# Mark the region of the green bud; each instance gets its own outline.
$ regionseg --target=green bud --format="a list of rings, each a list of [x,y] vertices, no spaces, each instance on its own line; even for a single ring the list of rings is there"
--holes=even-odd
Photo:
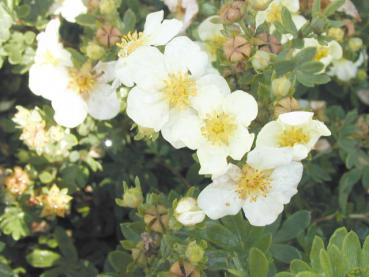
[[[204,248],[200,245],[195,242],[197,241],[193,241],[188,244],[185,254],[186,258],[188,259],[190,263],[195,265],[199,263],[203,260],[205,252]]]
[[[358,80],[363,81],[367,79],[367,72],[365,70],[361,69],[360,69],[357,74],[357,76]]]
[[[255,70],[256,71],[260,71],[266,68],[270,63],[270,54],[267,52],[260,50],[258,50],[255,54],[252,59],[252,65]]]
[[[335,28],[333,27],[328,30],[328,36],[334,39],[339,42],[342,42],[345,35],[344,31],[340,28]]]
[[[141,188],[139,184],[136,184],[136,187],[133,187],[129,188],[125,182],[124,185],[124,191],[123,198],[121,199],[116,199],[117,206],[118,205],[122,207],[136,208],[140,206],[143,202],[144,200]]]
[[[106,15],[110,15],[116,12],[117,10],[117,4],[115,0],[101,0],[99,5],[99,9],[101,13]]]
[[[355,52],[359,51],[362,47],[363,46],[363,42],[361,38],[356,37],[349,39],[349,47],[351,51]]]
[[[274,96],[279,97],[283,97],[287,96],[291,89],[292,84],[290,80],[287,77],[283,76],[283,77],[275,79],[272,82],[272,92]]]
[[[256,10],[258,11],[265,10],[268,6],[270,2],[270,0],[251,0],[250,2],[252,7]]]
[[[104,48],[100,46],[97,43],[91,42],[87,45],[86,50],[87,57],[93,60],[99,60],[104,54]]]

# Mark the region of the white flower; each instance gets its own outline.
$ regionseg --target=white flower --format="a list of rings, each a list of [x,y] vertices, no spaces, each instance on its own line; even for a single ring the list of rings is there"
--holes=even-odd
[[[211,21],[221,18],[218,16],[211,16],[206,19],[199,25],[198,29],[198,33],[200,38],[203,43],[204,49],[208,52],[213,62],[216,58],[216,55],[218,50],[223,48],[222,47],[226,40],[226,38],[222,33],[223,29],[223,24],[218,23],[214,23]]]
[[[181,199],[180,200],[175,209],[175,218],[182,224],[186,226],[191,226],[197,224],[201,222],[205,219],[205,213],[198,207],[197,200],[191,197],[185,197]]]
[[[50,13],[58,15],[59,14],[68,21],[74,23],[76,18],[77,17],[82,14],[88,13],[87,12],[87,8],[84,3],[83,0],[56,0],[50,9]]]
[[[54,86],[52,89],[56,95],[52,99],[52,105],[55,111],[54,118],[57,123],[66,127],[72,128],[77,126],[83,122],[87,114],[98,120],[105,120],[113,118],[119,113],[120,107],[120,103],[117,97],[115,88],[107,82],[112,78],[108,76],[109,72],[100,71],[105,67],[100,65],[92,68],[90,64],[85,64],[80,69],[72,68],[68,68],[68,85],[59,87]]]
[[[327,128],[325,124],[318,120],[313,120],[313,113],[309,112],[298,111],[296,112],[292,112],[281,114],[278,119],[279,120],[269,122],[262,128],[257,137],[256,142],[256,147],[262,147],[264,146],[288,149],[292,153],[293,159],[298,161],[306,158],[321,136],[331,136],[331,131]]]
[[[340,81],[347,82],[355,78],[360,67],[363,63],[365,59],[364,55],[361,53],[358,60],[355,62],[342,58],[339,60],[333,61],[332,66],[329,70],[328,75],[337,77]]]
[[[319,43],[317,39],[311,38],[305,38],[304,41],[304,46],[305,48],[310,47],[314,47],[316,48],[315,61],[321,62],[322,63],[326,66],[330,65],[333,61],[336,61],[342,58],[343,52],[341,45],[337,42],[338,41],[333,40],[327,43],[327,45],[323,45]]]
[[[72,66],[72,62],[70,53],[64,49],[59,40],[59,31],[60,23],[59,19],[52,19],[47,25],[45,31],[40,33],[37,37],[38,44],[36,50],[34,63],[31,67],[29,73],[29,86],[32,92],[45,98],[51,100],[54,94],[53,86],[60,87],[67,84],[68,80],[68,76],[66,67]]]
[[[289,203],[292,196],[297,193],[297,187],[302,177],[303,168],[301,163],[292,161],[292,157],[286,149],[269,148],[265,147],[255,149],[248,154],[247,163],[242,169],[234,165],[230,165],[227,171],[224,175],[214,178],[212,183],[205,188],[200,194],[198,198],[198,202],[199,206],[209,218],[215,220],[228,215],[234,215],[238,213],[242,207],[246,217],[252,225],[261,226],[269,225],[274,222],[283,210],[285,204]]]
[[[291,14],[293,15],[298,13],[300,7],[299,0],[273,0],[266,9],[262,11],[258,11],[256,15],[256,28],[257,28],[265,22],[266,22],[272,25],[276,22],[281,22],[282,18],[282,12],[283,8],[284,8],[288,9]]]
[[[164,0],[165,5],[167,5],[168,9],[173,13],[175,13],[176,17],[182,20],[183,21],[183,25],[182,30],[183,32],[191,23],[193,18],[195,17],[199,10],[199,6],[198,5],[197,0]]]
[[[210,90],[194,101],[194,106],[198,113],[198,117],[194,118],[186,127],[182,132],[183,141],[186,145],[195,146],[201,167],[200,174],[222,175],[227,169],[227,157],[229,156],[236,160],[240,160],[250,149],[253,143],[254,135],[249,133],[247,128],[256,117],[258,109],[255,99],[249,94],[243,91],[236,91],[230,94],[217,92],[217,90]],[[177,130],[181,130],[183,126],[177,126]]]
[[[128,57],[140,48],[146,46],[158,46],[165,45],[179,33],[183,25],[178,19],[164,20],[164,11],[162,10],[147,15],[143,33],[136,31],[123,36],[121,41],[117,46],[121,48],[119,52],[120,59],[117,61],[116,68],[116,77],[120,82],[129,87],[133,85],[130,72],[133,70],[129,68],[129,62]]]
[[[132,78],[137,85],[129,92],[127,103],[127,114],[131,118],[140,126],[153,129],[156,131],[162,131],[164,137],[176,148],[187,146],[192,149],[196,146],[191,144],[191,125],[197,116],[195,111],[192,107],[197,99],[211,96],[210,92],[219,90],[224,94],[229,93],[229,88],[224,78],[217,74],[208,74],[209,66],[209,62],[207,54],[201,50],[197,44],[186,37],[177,37],[170,42],[165,48],[164,54],[154,47],[143,47],[134,52],[129,58]]]

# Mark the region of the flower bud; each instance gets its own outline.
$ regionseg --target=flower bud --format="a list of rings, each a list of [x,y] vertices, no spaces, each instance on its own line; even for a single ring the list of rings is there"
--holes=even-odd
[[[277,37],[274,36],[267,33],[262,33],[258,35],[257,34],[256,40],[257,46],[258,44],[261,48],[259,49],[262,50],[266,52],[270,52],[276,54],[280,52],[282,48],[282,46]]]
[[[284,76],[283,77],[275,79],[272,82],[272,92],[274,96],[279,97],[283,97],[287,96],[291,89],[292,85],[291,81],[288,78]]]
[[[247,58],[251,55],[251,46],[244,37],[240,36],[235,37],[227,40],[224,45],[223,48],[226,57],[229,61],[234,62],[239,62]]]
[[[162,205],[158,205],[156,206],[152,206],[146,209],[144,215],[144,221],[150,230],[160,233],[164,233],[167,228],[169,224],[169,218],[168,211],[166,207]]]
[[[242,1],[235,1],[224,5],[220,10],[220,16],[221,20],[225,23],[233,23],[238,21],[242,18],[243,14],[242,7],[243,9],[244,2]]]
[[[117,206],[118,205],[122,207],[136,208],[140,206],[143,202],[144,200],[141,188],[139,184],[134,187],[129,188],[126,183],[125,185],[124,183],[124,190],[123,199],[116,199]]]
[[[200,272],[191,264],[187,262],[183,261],[177,261],[171,266],[169,272],[168,277],[200,277]]]
[[[196,243],[196,241],[193,241],[188,244],[185,254],[186,258],[193,264],[195,265],[199,263],[203,260],[205,252],[205,251],[202,246]]]
[[[291,112],[294,111],[299,110],[300,107],[298,102],[295,98],[291,97],[287,97],[280,100],[275,104],[274,113],[277,118],[280,114]]]
[[[333,27],[328,30],[328,36],[334,39],[339,42],[342,42],[344,38],[345,34],[344,30],[343,30],[340,28],[335,28]]]
[[[182,224],[186,226],[191,226],[197,224],[201,222],[205,219],[205,213],[198,207],[197,200],[191,197],[185,197],[180,200],[177,205],[175,209],[175,218]]]
[[[264,10],[268,7],[270,0],[250,0],[250,3],[253,8],[254,9],[258,11]]]
[[[255,54],[252,59],[252,65],[256,72],[261,71],[268,67],[268,66],[270,63],[270,61],[271,57],[269,53],[261,50],[258,50]]]
[[[363,81],[367,79],[367,72],[365,70],[361,69],[360,69],[357,74],[357,76],[358,80]]]
[[[99,43],[104,46],[109,47],[113,45],[114,45],[121,40],[121,33],[118,28],[114,27],[110,25],[104,25],[99,28],[96,33],[96,38]]]
[[[4,183],[6,188],[11,194],[16,195],[20,195],[24,193],[27,189],[30,184],[30,179],[26,171],[25,171],[20,167],[16,166],[14,169],[12,174],[6,177]]]
[[[87,57],[91,59],[92,60],[98,60],[103,56],[105,51],[103,47],[99,46],[98,44],[93,42],[89,42],[86,48],[86,51]]]
[[[319,139],[317,143],[315,144],[314,149],[315,150],[319,152],[326,152],[331,149],[331,145],[327,139]]]
[[[99,9],[101,14],[108,15],[114,14],[117,10],[117,4],[115,0],[101,0],[99,4]]]
[[[363,42],[361,38],[356,37],[349,39],[349,47],[351,51],[355,52],[359,51],[362,47],[363,46]]]

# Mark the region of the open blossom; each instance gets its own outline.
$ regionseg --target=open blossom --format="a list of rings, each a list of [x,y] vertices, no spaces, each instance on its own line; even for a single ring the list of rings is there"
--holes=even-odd
[[[246,217],[252,225],[263,226],[273,223],[283,210],[285,204],[289,203],[292,196],[297,193],[297,187],[302,177],[303,167],[301,163],[292,161],[292,155],[285,149],[281,149],[265,147],[255,149],[248,154],[247,163],[241,168],[234,165],[230,165],[226,173],[220,176],[213,178],[213,182],[204,189],[198,197],[199,207],[205,212],[207,216],[214,220],[229,215],[236,215],[242,208]]]
[[[328,75],[337,77],[340,81],[347,82],[355,78],[357,75],[359,69],[364,62],[365,58],[364,54],[360,54],[358,60],[354,62],[350,60],[343,58],[333,61],[332,66],[329,70]]]
[[[337,42],[338,41],[333,40],[329,42],[325,45],[320,44],[319,41],[314,38],[305,38],[304,41],[304,46],[305,48],[310,47],[315,47],[316,49],[316,53],[314,59],[314,60],[322,63],[326,66],[330,65],[333,62],[338,60],[342,58],[343,52],[341,45]]]
[[[204,49],[208,52],[213,62],[216,58],[216,55],[218,50],[223,48],[223,46],[227,39],[222,33],[223,29],[224,31],[223,24],[211,22],[216,19],[220,20],[219,16],[211,16],[206,19],[199,25],[198,29],[198,33],[204,47]]]
[[[46,193],[38,197],[38,200],[40,204],[41,204],[43,208],[42,212],[42,216],[55,216],[63,217],[69,212],[70,206],[70,202],[72,199],[72,197],[68,195],[68,189],[65,188],[61,189],[56,185],[55,184],[49,189],[48,189]]]
[[[164,0],[165,5],[167,5],[168,9],[173,13],[174,13],[177,18],[183,21],[183,25],[182,30],[183,32],[191,23],[193,18],[195,17],[199,10],[199,6],[198,5],[197,0]]]
[[[63,47],[59,40],[60,19],[52,19],[47,25],[45,31],[40,33],[37,37],[37,47],[34,62],[29,71],[29,87],[32,92],[45,98],[51,100],[54,94],[53,87],[66,86],[68,77],[67,67],[72,66],[71,54]]]
[[[298,161],[306,158],[321,136],[330,136],[331,133],[324,123],[318,120],[313,120],[313,113],[311,112],[295,111],[297,112],[292,112],[281,114],[276,121],[271,121],[264,126],[259,133],[256,140],[256,147],[271,147],[288,149],[292,153],[293,159]]]
[[[253,143],[254,135],[249,133],[247,128],[257,115],[258,108],[255,99],[249,94],[243,91],[236,91],[232,93],[220,93],[219,90],[212,90],[195,101],[194,106],[198,112],[198,116],[188,123],[187,130],[182,131],[184,139],[186,137],[185,143],[195,146],[201,167],[200,174],[209,174],[218,175],[223,174],[226,170],[228,165],[227,160],[229,156],[236,160],[240,160],[250,149]],[[177,129],[183,128],[178,126]]]
[[[88,13],[87,12],[87,8],[84,3],[83,0],[56,0],[50,9],[50,12],[54,14],[59,14],[68,21],[74,23],[76,18],[77,17],[82,14]]]
[[[143,32],[131,32],[123,36],[120,43],[117,44],[120,49],[119,54],[120,57],[116,65],[116,78],[122,83],[127,86],[133,86],[133,83],[130,77],[132,69],[130,69],[127,57],[128,57],[140,48],[146,46],[158,46],[165,45],[179,33],[183,25],[180,21],[176,19],[164,20],[164,11],[162,10],[147,15]]]
[[[207,54],[201,50],[197,44],[186,37],[177,37],[167,44],[164,53],[153,47],[143,47],[134,52],[130,57],[132,79],[137,84],[129,93],[127,101],[127,115],[139,125],[146,128],[150,128],[156,131],[162,131],[163,136],[176,148],[187,146],[193,150],[195,146],[189,142],[184,144],[183,139],[185,134],[189,133],[188,124],[197,116],[193,107],[194,103],[197,99],[206,97],[211,91],[219,89],[224,93],[229,93],[229,88],[224,78],[217,74],[208,74],[209,68],[209,62]]]

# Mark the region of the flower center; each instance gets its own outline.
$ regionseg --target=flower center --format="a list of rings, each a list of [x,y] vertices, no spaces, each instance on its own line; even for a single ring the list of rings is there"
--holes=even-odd
[[[284,147],[292,147],[296,144],[304,144],[308,143],[309,139],[310,139],[308,134],[302,129],[304,128],[296,127],[288,127],[281,133],[278,139],[278,142],[279,146]]]
[[[325,46],[318,46],[316,52],[314,59],[315,61],[319,61],[324,58],[328,56],[329,54],[329,48]]]
[[[229,141],[237,127],[235,120],[233,116],[223,112],[222,112],[207,116],[201,129],[202,135],[210,142],[215,145],[228,145]]]
[[[241,199],[248,200],[254,202],[259,197],[266,197],[271,188],[270,171],[260,171],[255,169],[249,165],[245,165],[242,169],[242,174],[238,182],[237,187],[237,191]]]
[[[190,97],[197,95],[197,90],[196,83],[191,77],[188,73],[178,73],[174,74],[169,74],[167,79],[164,82],[164,86],[162,91],[169,104],[170,108],[179,108],[179,109],[187,107],[190,105]]]
[[[270,9],[268,13],[267,12],[266,21],[269,23],[279,22],[283,19],[281,17],[282,11],[282,6],[278,4],[274,3],[272,3]]]
[[[145,37],[143,32],[139,32],[135,31],[134,32],[130,32],[122,37],[120,43],[117,43],[117,46],[122,49],[119,52],[119,56],[122,57],[126,57],[132,53],[140,47],[145,45],[146,41],[146,37]]]
[[[86,64],[81,67],[81,69],[77,69],[73,68],[69,70],[69,74],[70,78],[69,86],[72,90],[77,92],[78,93],[83,96],[87,96],[91,90],[95,87],[96,83],[97,79],[96,81],[97,76],[92,72],[90,64]]]
[[[227,39],[226,38],[226,37],[220,34],[216,35],[214,35],[214,36],[205,41],[205,46],[207,51],[212,57],[216,57],[217,51],[222,48]]]

